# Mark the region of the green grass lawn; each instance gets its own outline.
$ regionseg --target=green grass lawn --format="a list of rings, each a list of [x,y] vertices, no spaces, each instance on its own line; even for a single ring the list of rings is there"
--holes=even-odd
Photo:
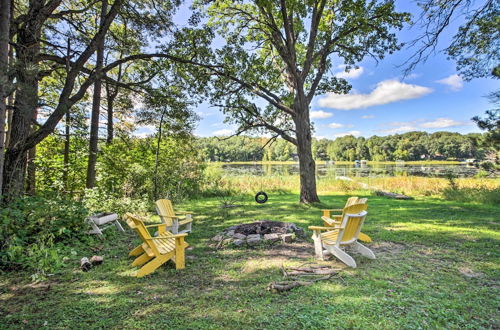
[[[499,288],[499,228],[500,206],[458,203],[428,198],[405,201],[369,196],[369,214],[363,231],[373,238],[372,247],[378,258],[374,261],[356,255],[357,269],[344,269],[333,279],[298,288],[282,295],[266,291],[268,283],[282,279],[279,267],[313,261],[313,247],[309,231],[307,242],[270,250],[226,248],[215,251],[209,239],[226,227],[243,222],[265,219],[294,222],[303,227],[320,223],[321,207],[341,207],[348,196],[336,195],[320,196],[323,204],[311,207],[298,204],[297,194],[272,195],[268,203],[261,205],[255,203],[252,196],[241,196],[240,207],[221,210],[217,198],[188,201],[179,208],[195,212],[194,232],[186,238],[194,249],[187,251],[186,269],[177,272],[169,263],[151,275],[141,279],[134,278],[127,253],[139,241],[131,231],[122,236],[110,228],[105,241],[93,239],[91,246],[75,248],[77,255],[71,255],[66,271],[49,277],[47,282],[31,284],[28,273],[3,273],[0,282],[0,328],[33,328],[45,325],[49,328],[214,328],[267,328],[271,329],[314,328],[498,328]],[[104,255],[104,264],[85,273],[76,267],[80,256]],[[339,266],[337,261],[331,260],[323,263]]]

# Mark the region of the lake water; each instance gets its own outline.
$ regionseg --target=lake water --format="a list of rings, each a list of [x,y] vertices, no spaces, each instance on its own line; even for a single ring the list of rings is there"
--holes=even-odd
[[[406,175],[433,177],[444,177],[451,173],[456,177],[470,177],[475,175],[479,169],[474,166],[463,164],[426,164],[420,165],[399,163],[385,164],[370,163],[366,164],[357,165],[353,164],[317,164],[317,177],[338,176],[367,177],[380,177]],[[299,164],[237,164],[227,163],[222,165],[223,172],[227,175],[254,175],[258,176],[267,175],[295,175],[299,173]]]

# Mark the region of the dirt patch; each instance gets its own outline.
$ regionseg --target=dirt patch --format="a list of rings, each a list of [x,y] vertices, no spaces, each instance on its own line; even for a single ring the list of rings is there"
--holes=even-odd
[[[393,253],[400,253],[407,248],[407,246],[403,244],[391,242],[378,242],[371,244],[368,246],[375,254],[380,253],[378,254]]]
[[[478,278],[484,276],[484,274],[480,272],[476,272],[471,269],[467,267],[461,267],[458,269],[460,273],[466,277],[471,278]]]
[[[264,251],[264,255],[270,257],[280,257],[296,259],[308,259],[314,257],[314,248],[312,244],[308,242],[294,242],[292,243],[272,246]]]

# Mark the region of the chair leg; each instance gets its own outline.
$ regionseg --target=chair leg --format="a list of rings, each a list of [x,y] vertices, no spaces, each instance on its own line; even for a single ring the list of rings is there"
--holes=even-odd
[[[172,232],[174,235],[179,233],[179,225],[178,220],[176,220],[174,219],[172,223]]]
[[[90,220],[89,219],[90,226],[91,224],[92,230],[88,232],[91,234],[96,234],[102,237],[103,237],[103,234],[101,230],[94,221]]]
[[[364,242],[368,243],[372,242],[372,239],[367,235],[363,233],[360,233],[358,237],[358,240],[360,240]]]
[[[323,248],[322,244],[321,239],[318,233],[314,232],[312,239],[314,240],[315,254],[316,258],[320,260],[322,260],[324,259]]]
[[[355,260],[349,255],[337,246],[327,246],[327,250],[328,250],[336,257],[348,266],[354,268],[358,267],[357,266]]]
[[[118,220],[116,220],[115,223],[116,226],[119,231],[124,232],[125,232],[125,231],[122,226]]]
[[[183,236],[182,238],[178,238],[176,239],[175,256],[175,263],[176,269],[184,269],[185,267],[185,252],[184,241]]]
[[[140,266],[146,263],[152,259],[154,257],[147,255],[149,254],[144,253],[138,257],[133,261],[132,266]]]
[[[165,256],[167,255],[164,255],[157,257],[143,266],[136,274],[136,277],[142,277],[149,274],[153,272],[158,268],[164,263],[170,259],[170,257]]]
[[[145,252],[143,248],[142,249],[142,244],[139,245],[131,251],[130,250],[129,256],[138,256]]]
[[[358,242],[355,242],[353,245],[354,249],[361,254],[366,257],[370,259],[376,259],[376,257],[372,251],[370,249],[363,245]]]

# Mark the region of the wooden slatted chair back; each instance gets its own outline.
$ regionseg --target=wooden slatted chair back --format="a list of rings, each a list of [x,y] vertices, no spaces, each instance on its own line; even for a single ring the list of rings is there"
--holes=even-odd
[[[341,235],[339,235],[340,243],[345,244],[357,240],[358,237],[367,214],[367,204],[356,204],[344,209],[343,219],[342,222],[341,227],[344,228]]]
[[[161,199],[157,201],[156,200],[156,204],[157,212],[164,223],[168,226],[172,226],[173,220],[173,219],[169,217],[175,217],[175,214],[172,203],[170,200],[166,199]]]
[[[135,215],[128,213],[127,214],[127,218],[132,221],[134,228],[134,229],[138,234],[142,241],[148,245],[151,249],[155,255],[159,256],[160,254],[158,249],[156,245],[153,241],[151,235],[147,229],[144,223],[140,218]]]
[[[344,208],[358,203],[359,198],[357,197],[350,197],[346,202],[345,206],[344,207]]]

